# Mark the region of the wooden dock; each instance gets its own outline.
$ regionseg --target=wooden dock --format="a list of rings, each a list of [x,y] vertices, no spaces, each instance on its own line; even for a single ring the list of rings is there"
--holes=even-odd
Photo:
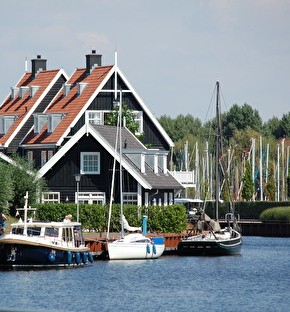
[[[242,236],[257,236],[280,237],[290,237],[290,223],[272,222],[263,222],[256,220],[243,220],[239,223],[242,229]],[[89,235],[85,235],[85,243],[90,249],[96,259],[107,259],[107,249],[106,238],[104,234],[91,234]],[[175,233],[171,233],[169,234],[163,234],[162,236],[165,240],[165,249],[164,254],[177,254],[177,249],[180,241],[182,237],[186,237],[188,235],[185,233],[181,234]],[[222,227],[226,226],[226,222],[220,221]],[[116,237],[112,237],[112,239],[116,239],[119,234],[115,234]],[[151,237],[155,237],[158,235],[151,235]],[[147,235],[150,236],[150,234]]]

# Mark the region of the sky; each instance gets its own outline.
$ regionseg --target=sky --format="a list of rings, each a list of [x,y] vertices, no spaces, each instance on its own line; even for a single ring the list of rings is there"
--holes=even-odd
[[[243,105],[245,102],[258,111],[262,119],[266,121],[275,116],[280,119],[290,111],[290,0],[105,0],[11,0],[0,2],[0,103],[2,103],[24,73],[26,60],[31,71],[31,60],[39,54],[47,60],[47,69],[63,68],[69,76],[78,68],[85,68],[85,55],[94,50],[101,54],[103,65],[114,65],[114,52],[118,52],[118,65],[120,69],[149,109],[158,118],[164,114],[173,118],[180,114],[190,114],[204,122],[212,118],[212,98],[216,80],[220,82],[223,101],[222,111],[229,110],[233,104]]]

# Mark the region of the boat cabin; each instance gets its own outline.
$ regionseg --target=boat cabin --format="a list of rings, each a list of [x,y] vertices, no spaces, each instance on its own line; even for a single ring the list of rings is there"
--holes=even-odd
[[[80,224],[76,222],[35,222],[31,223],[27,223],[15,223],[11,225],[11,229],[10,234],[17,235],[26,236],[32,238],[39,238],[47,240],[47,244],[53,244],[57,246],[78,247],[85,244],[83,238]]]

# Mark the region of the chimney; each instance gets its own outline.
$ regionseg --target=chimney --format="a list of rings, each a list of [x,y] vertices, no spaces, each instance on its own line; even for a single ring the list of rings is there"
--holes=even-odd
[[[35,78],[38,72],[42,70],[46,70],[46,64],[47,60],[41,58],[41,55],[37,55],[37,58],[31,60],[32,64],[32,74],[34,78]]]
[[[98,54],[96,54],[96,50],[92,50],[92,53],[87,55],[86,56],[86,73],[89,74],[93,68],[97,66],[101,66],[102,65],[101,63],[102,55]]]

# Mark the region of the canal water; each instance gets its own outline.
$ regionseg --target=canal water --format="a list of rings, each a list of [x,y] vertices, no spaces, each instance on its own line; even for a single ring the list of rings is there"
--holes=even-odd
[[[0,311],[62,311],[66,312],[73,311],[190,311],[289,311],[290,305],[290,238],[245,237],[241,255],[237,256],[209,257],[190,257],[164,256],[157,260],[127,261],[95,261],[92,266],[76,269],[16,271],[0,271],[1,288],[0,293]]]

